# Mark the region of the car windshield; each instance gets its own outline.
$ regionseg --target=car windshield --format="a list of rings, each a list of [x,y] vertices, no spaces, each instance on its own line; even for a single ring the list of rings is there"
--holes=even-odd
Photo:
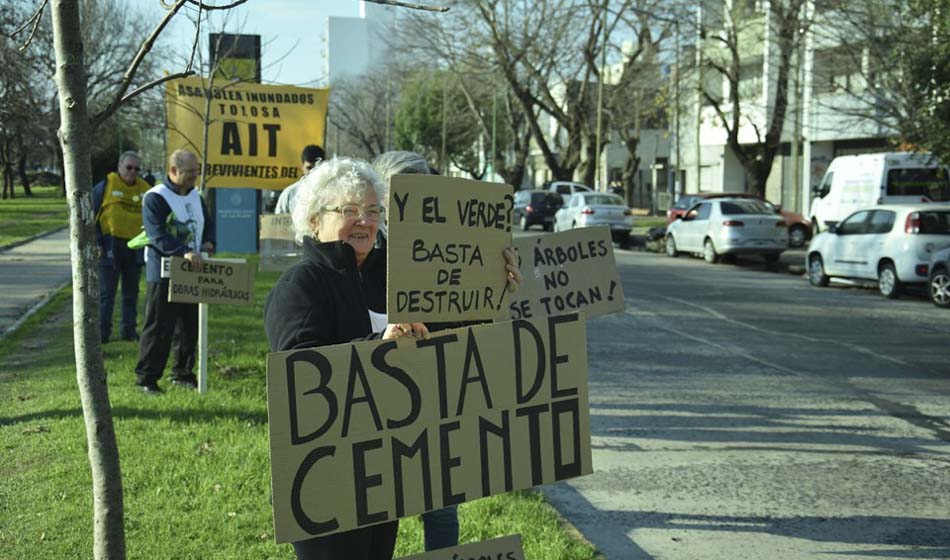
[[[542,203],[551,205],[560,203],[561,197],[557,193],[549,192],[537,192],[531,194],[531,203],[534,204],[542,204]]]
[[[624,205],[624,201],[620,197],[606,194],[598,194],[596,195],[587,195],[585,198],[585,203],[591,205]]]
[[[926,211],[920,213],[920,234],[950,235],[950,211]]]
[[[886,191],[888,196],[924,196],[933,201],[950,201],[950,187],[946,170],[942,168],[905,168],[903,169],[891,169],[888,173]]]
[[[774,214],[774,209],[762,201],[749,199],[751,200],[741,200],[725,202],[721,202],[721,213],[724,215],[749,214]]]
[[[688,208],[694,204],[698,197],[684,196],[679,199],[674,205],[674,208],[684,210]]]

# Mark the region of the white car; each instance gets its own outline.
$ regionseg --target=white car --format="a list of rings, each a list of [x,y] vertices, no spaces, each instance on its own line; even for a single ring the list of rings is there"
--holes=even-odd
[[[950,308],[950,246],[933,254],[931,258],[930,271],[927,282],[929,295],[931,300],[937,307],[944,308]]]
[[[612,239],[625,248],[629,243],[629,237],[634,221],[632,212],[621,197],[613,194],[590,192],[578,192],[565,201],[564,205],[554,214],[554,231],[567,231],[575,228],[605,225],[610,228]]]
[[[832,277],[878,280],[880,294],[890,298],[899,297],[905,284],[924,284],[927,279],[933,253],[950,246],[950,205],[921,204],[903,205],[883,205],[854,212],[838,224],[815,236],[809,245],[806,255],[806,264],[811,285],[826,286]]]
[[[759,254],[770,264],[778,261],[782,252],[788,248],[788,238],[787,225],[782,217],[776,214],[773,207],[760,200],[745,198],[702,199],[667,226],[666,241],[666,252],[668,256],[675,257],[682,252],[700,254],[709,263],[716,263],[721,255]]]
[[[581,192],[595,192],[591,187],[579,183],[568,181],[552,181],[547,185],[547,190],[555,192],[565,197]]]

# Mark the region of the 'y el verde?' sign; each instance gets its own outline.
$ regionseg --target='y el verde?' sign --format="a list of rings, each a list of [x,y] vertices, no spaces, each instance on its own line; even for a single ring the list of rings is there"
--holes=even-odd
[[[503,249],[511,245],[511,211],[513,207],[512,186],[439,176],[415,175],[396,175],[391,180],[388,213],[388,253],[387,312],[390,323],[405,322],[487,320],[502,316],[507,298],[507,281]]]

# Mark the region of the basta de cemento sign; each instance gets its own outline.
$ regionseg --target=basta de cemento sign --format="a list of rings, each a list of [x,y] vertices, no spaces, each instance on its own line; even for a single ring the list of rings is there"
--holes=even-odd
[[[589,417],[585,319],[576,313],[543,318],[482,325],[438,332],[426,340],[373,341],[272,353],[267,358],[268,406],[275,536],[279,543],[350,530],[509,491],[546,484],[592,472]]]

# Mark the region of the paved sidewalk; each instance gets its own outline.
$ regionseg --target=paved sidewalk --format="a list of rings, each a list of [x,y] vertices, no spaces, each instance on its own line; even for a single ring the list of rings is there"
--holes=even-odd
[[[21,320],[30,314],[42,303],[63,285],[71,280],[71,267],[69,255],[69,230],[66,228],[49,235],[43,236],[0,253],[0,339],[16,328]]]

